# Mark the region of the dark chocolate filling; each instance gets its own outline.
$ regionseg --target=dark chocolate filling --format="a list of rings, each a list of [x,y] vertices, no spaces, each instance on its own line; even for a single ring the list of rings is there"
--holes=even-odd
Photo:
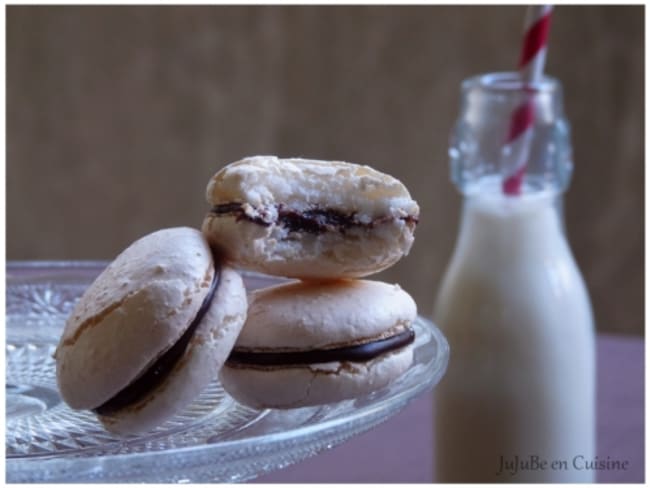
[[[208,292],[201,305],[196,315],[186,330],[176,343],[174,344],[157,359],[154,364],[132,382],[103,404],[93,410],[96,414],[105,415],[111,414],[139,401],[161,384],[184,354],[191,339],[209,308],[219,284],[221,271],[217,268]]]
[[[360,224],[355,218],[354,214],[347,214],[331,209],[325,209],[315,208],[300,212],[293,210],[287,209],[282,206],[278,208],[278,223],[286,228],[291,232],[305,232],[315,234],[319,234],[327,231],[344,229]]]
[[[360,222],[354,213],[347,214],[335,209],[317,207],[301,211],[290,209],[280,203],[277,208],[278,217],[275,223],[284,226],[291,232],[304,232],[314,234],[318,234],[328,231],[344,231],[352,227],[360,227],[371,228],[392,219],[392,217],[377,218],[369,222]],[[258,216],[251,216],[245,210],[242,203],[231,202],[214,206],[210,212],[216,215],[234,215],[237,221],[244,220],[264,226],[270,226],[273,222]],[[408,223],[417,224],[418,218],[411,216],[399,217]]]
[[[329,349],[286,352],[265,352],[245,351],[234,349],[227,360],[228,365],[275,366],[282,366],[301,365],[331,362],[364,362],[386,353],[406,346],[414,342],[415,332],[409,328],[404,331],[389,337],[358,345]]]

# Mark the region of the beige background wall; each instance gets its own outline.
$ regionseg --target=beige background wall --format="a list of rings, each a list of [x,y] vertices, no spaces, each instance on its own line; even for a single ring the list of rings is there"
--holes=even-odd
[[[415,296],[422,313],[427,315],[457,234],[460,198],[448,180],[447,137],[458,108],[458,90],[461,79],[481,72],[511,69],[517,58],[524,7],[290,7],[8,7],[7,22],[7,259],[110,259],[135,238],[158,228],[186,224],[198,226],[207,207],[203,194],[208,178],[224,164],[246,155],[265,153],[348,160],[372,165],[403,179],[423,209],[412,255],[378,278],[398,281]],[[643,111],[644,7],[557,7],[552,24],[547,71],[564,81],[567,112],[574,126],[575,176],[565,202],[570,241],[588,282],[600,330],[643,333]]]

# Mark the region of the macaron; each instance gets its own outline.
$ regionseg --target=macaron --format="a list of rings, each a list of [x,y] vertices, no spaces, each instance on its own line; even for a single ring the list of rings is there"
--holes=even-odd
[[[250,294],[247,320],[219,376],[224,389],[238,402],[256,408],[272,408],[285,409],[331,403],[364,395],[387,386],[405,372],[413,362],[413,344],[415,336],[412,324],[416,317],[416,306],[412,298],[398,286],[370,280],[292,282],[255,291]]]
[[[136,433],[152,429],[183,409],[216,377],[221,366],[228,356],[245,320],[247,307],[246,293],[241,277],[233,270],[215,261],[210,248],[199,230],[184,227],[161,230],[140,238],[126,249],[104,270],[79,299],[67,321],[55,354],[57,382],[62,399],[72,408],[92,410],[108,430],[120,434]]]
[[[370,167],[346,162],[303,159],[280,159],[274,156],[255,156],[229,164],[214,175],[207,186],[206,196],[211,208],[204,219],[202,229],[211,245],[242,268],[274,275],[304,279],[335,278],[357,278],[378,272],[394,264],[411,250],[420,209],[402,182]]]

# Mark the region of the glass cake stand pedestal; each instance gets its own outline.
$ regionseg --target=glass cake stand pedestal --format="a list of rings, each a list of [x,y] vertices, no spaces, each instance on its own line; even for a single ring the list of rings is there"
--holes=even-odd
[[[408,371],[390,386],[366,396],[333,404],[289,410],[256,410],[240,405],[225,393],[216,380],[185,410],[156,429],[144,434],[121,437],[108,433],[89,411],[73,411],[61,401],[57,390],[53,354],[67,316],[78,298],[108,263],[79,261],[75,262],[11,262],[7,264],[6,324],[6,481],[11,483],[32,482],[231,482],[247,480],[269,471],[281,468],[340,444],[351,437],[368,430],[399,412],[410,400],[434,387],[445,373],[449,352],[447,343],[441,332],[429,321],[419,316],[414,325],[416,336],[414,362]],[[280,283],[281,279],[252,273],[242,273],[248,290]]]

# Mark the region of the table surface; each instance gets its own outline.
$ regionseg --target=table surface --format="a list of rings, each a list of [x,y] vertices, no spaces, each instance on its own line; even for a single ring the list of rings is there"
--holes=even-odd
[[[263,483],[430,483],[433,479],[432,394],[424,394],[410,403],[404,410],[383,424],[338,446],[292,466],[257,478],[254,482]],[[600,334],[597,340],[597,454],[600,459],[610,458],[630,462],[627,470],[597,471],[597,482],[644,482],[644,343],[643,338]]]

